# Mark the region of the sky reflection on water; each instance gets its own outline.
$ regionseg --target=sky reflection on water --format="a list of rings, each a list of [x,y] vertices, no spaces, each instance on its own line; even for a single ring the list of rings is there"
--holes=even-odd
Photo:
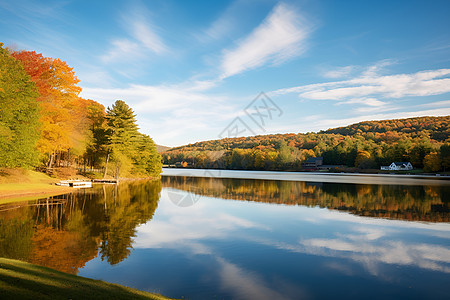
[[[240,201],[203,196],[193,206],[179,207],[170,198],[171,192],[184,193],[188,192],[171,188],[163,188],[157,209],[152,220],[138,227],[130,257],[112,267],[97,257],[80,270],[79,275],[101,279],[161,293],[171,297],[198,299],[300,299],[337,298],[361,298],[367,296],[375,298],[433,299],[444,298],[446,294],[445,287],[450,279],[450,224],[401,221],[362,217],[343,212],[321,208]]]
[[[26,202],[0,205],[0,256],[22,260],[70,273],[117,283],[175,298],[204,299],[357,299],[365,298],[382,299],[446,299],[450,274],[450,185],[383,185],[244,179],[169,177],[156,181],[132,181],[114,185],[100,185],[70,194]]]

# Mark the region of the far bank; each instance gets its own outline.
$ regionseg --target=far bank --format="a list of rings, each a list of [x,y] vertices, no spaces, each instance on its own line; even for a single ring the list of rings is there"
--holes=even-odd
[[[450,185],[450,176],[414,175],[390,174],[371,174],[349,173],[331,173],[309,172],[294,172],[272,171],[256,171],[234,170],[204,169],[172,168],[163,168],[162,176],[176,176],[199,177],[229,178],[244,179],[280,180],[289,181],[329,182],[342,183],[367,184],[407,185]]]

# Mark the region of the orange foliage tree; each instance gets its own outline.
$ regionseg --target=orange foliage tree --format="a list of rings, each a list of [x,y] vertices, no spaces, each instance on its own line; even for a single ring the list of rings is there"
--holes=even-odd
[[[33,51],[12,51],[11,55],[21,61],[27,73],[31,76],[31,80],[35,82],[39,92],[39,96],[37,100],[41,106],[41,137],[38,142],[37,146],[40,152],[44,154],[48,159],[48,167],[51,168],[56,155],[68,150],[72,148],[81,150],[80,153],[85,149],[87,109],[90,103],[78,96],[82,89],[77,85],[79,81],[72,68],[63,60],[46,57]]]

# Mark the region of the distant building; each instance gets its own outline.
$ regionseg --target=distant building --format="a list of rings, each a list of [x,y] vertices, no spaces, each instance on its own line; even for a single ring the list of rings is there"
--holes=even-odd
[[[381,166],[381,170],[412,170],[413,168],[412,164],[409,162],[394,162],[390,164],[392,165],[386,166]]]
[[[323,165],[323,157],[310,157],[309,159],[302,163],[302,168],[305,169],[314,169],[314,170],[318,168],[319,166]]]

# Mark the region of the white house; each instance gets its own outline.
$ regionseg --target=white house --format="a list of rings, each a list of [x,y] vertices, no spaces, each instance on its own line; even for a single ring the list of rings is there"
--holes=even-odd
[[[392,165],[386,166],[381,166],[381,170],[412,170],[413,168],[412,164],[409,162],[394,162],[390,164]]]

